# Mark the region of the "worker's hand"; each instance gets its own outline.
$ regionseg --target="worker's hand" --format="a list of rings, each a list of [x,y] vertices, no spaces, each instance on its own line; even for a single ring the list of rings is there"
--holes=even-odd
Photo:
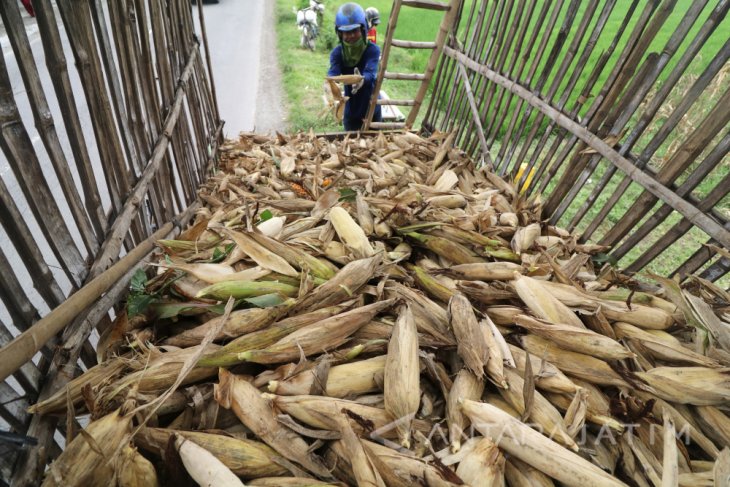
[[[352,94],[354,95],[363,87],[364,83],[364,78],[363,78],[357,83],[352,85]],[[361,74],[357,66],[354,70],[354,74],[360,76]]]

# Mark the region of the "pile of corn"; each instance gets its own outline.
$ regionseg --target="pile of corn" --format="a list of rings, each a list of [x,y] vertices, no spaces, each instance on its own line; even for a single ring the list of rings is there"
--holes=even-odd
[[[91,415],[91,424],[76,435],[46,474],[44,485],[198,485],[531,486],[727,486],[730,473],[730,325],[726,324],[728,294],[697,277],[683,287],[665,278],[643,283],[597,263],[606,249],[579,243],[576,236],[540,221],[540,197],[528,198],[451,146],[453,138],[439,133],[427,139],[403,133],[332,141],[312,136],[245,137],[224,147],[221,168],[200,190],[206,206],[178,240],[160,241],[161,255],[142,278],[134,281],[128,307],[100,336],[98,365],[71,381],[69,386],[31,408],[35,414]]]

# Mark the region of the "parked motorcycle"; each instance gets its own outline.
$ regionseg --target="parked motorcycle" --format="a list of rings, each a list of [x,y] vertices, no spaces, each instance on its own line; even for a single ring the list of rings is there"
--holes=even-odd
[[[325,7],[321,0],[309,0],[309,7],[302,9],[297,12],[297,27],[301,32],[300,45],[305,48],[315,50],[315,41],[319,34],[319,27]]]

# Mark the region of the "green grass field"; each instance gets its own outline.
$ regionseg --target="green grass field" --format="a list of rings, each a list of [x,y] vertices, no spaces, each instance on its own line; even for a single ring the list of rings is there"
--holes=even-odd
[[[335,13],[341,3],[328,3],[316,51],[310,52],[299,47],[299,32],[296,27],[294,8],[305,0],[277,0],[278,53],[283,72],[290,117],[289,122],[291,131],[330,131],[341,129],[332,116],[323,114],[322,85],[328,66],[328,53],[337,41],[332,27]],[[730,17],[725,17],[693,60],[646,132],[635,144],[633,152],[638,153],[647,145],[668,115],[681,101],[696,79],[722,47],[730,30]],[[664,142],[650,162],[651,167],[658,170],[665,160],[700,123],[730,84],[730,67],[726,67],[714,80],[710,87],[682,120],[677,130]],[[438,12],[411,9],[403,7],[394,37],[401,39],[424,41],[434,41],[442,15]],[[585,67],[579,74],[577,86],[582,87],[591,74],[601,53],[608,49],[632,2],[628,0],[618,0]],[[579,115],[584,115],[592,100],[606,80],[639,16],[634,14],[626,26],[626,32],[619,42],[619,46],[605,64],[585,105],[576,105],[580,92],[574,89],[565,94],[563,101],[566,111],[579,106]],[[707,239],[699,230],[693,230],[683,237],[683,245],[674,245],[677,251],[652,263],[649,269],[665,275],[694,252]],[[422,73],[431,51],[397,49],[392,49],[388,71]],[[648,52],[659,55],[693,4],[692,0],[679,0],[664,27],[657,32]],[[544,75],[543,95],[556,85],[552,103],[557,105],[563,96],[569,77],[578,70],[575,60],[560,81],[556,81],[557,62],[544,71],[547,55],[537,67],[534,78]],[[598,237],[626,211],[641,189],[633,184],[593,238]],[[412,98],[418,86],[417,82],[387,80],[382,87],[393,98]],[[663,225],[622,260],[621,265],[629,263],[654,242],[663,232],[680,219],[674,213]],[[706,195],[730,170],[730,161],[725,161],[692,193],[699,197]],[[695,23],[679,45],[678,52],[683,53],[715,6],[716,2],[708,2]],[[362,7],[373,6],[379,9],[382,22],[378,30],[378,43],[382,45],[392,1],[372,0]],[[466,0],[459,39],[464,40],[473,33],[462,31],[471,10],[480,8],[482,1]],[[588,181],[575,201],[582,201],[595,187],[607,163],[602,162],[598,172]],[[590,2],[579,2],[576,20],[566,39],[566,45],[572,42],[579,23]],[[557,36],[569,2],[565,2],[557,17],[556,28],[549,33],[548,47]],[[679,55],[671,57],[658,78],[664,81],[678,62]],[[524,36],[528,37],[535,27],[543,3],[539,1]],[[595,206],[600,208],[618,182],[618,177],[614,176],[606,191],[599,198]],[[726,197],[718,207],[726,215],[730,215],[730,197]],[[578,227],[578,231],[583,230],[597,212],[593,209]],[[503,142],[506,125],[499,130],[493,151]],[[567,223],[580,205],[576,203],[569,208],[563,221]],[[506,68],[514,61],[511,48],[503,63]],[[490,110],[510,111],[515,105],[514,100],[511,106],[489,107]],[[632,126],[642,112],[641,107],[627,125]],[[579,55],[587,41],[587,34],[577,47]],[[512,20],[517,14],[514,1],[508,19]],[[591,32],[596,21],[597,13],[588,25],[587,32]],[[707,149],[699,161],[719,140],[721,134]],[[520,78],[525,79],[531,59]],[[638,2],[638,8],[643,9],[646,2]],[[605,2],[600,2],[597,8],[602,9]],[[548,125],[543,120],[542,129]]]

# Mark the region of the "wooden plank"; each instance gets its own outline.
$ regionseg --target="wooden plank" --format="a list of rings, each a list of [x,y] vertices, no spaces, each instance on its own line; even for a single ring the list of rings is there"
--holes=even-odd
[[[448,11],[451,7],[450,3],[435,1],[437,0],[402,0],[402,4],[409,7],[434,10],[441,11]]]
[[[388,72],[386,71],[383,76],[385,79],[402,80],[420,81],[426,79],[426,75],[419,73],[404,73]]]
[[[401,129],[405,128],[405,122],[371,122],[370,127],[372,129],[379,129],[394,130]]]
[[[391,42],[392,47],[396,47],[410,49],[432,49],[436,48],[436,42],[430,42],[412,41],[393,39]]]
[[[95,231],[99,237],[104,234],[108,226],[105,215],[87,147],[85,138],[80,121],[75,96],[72,88],[65,56],[55,13],[50,0],[36,0],[33,4],[39,29],[43,34],[41,38],[47,68],[55,90],[56,96],[64,123],[69,143],[79,176],[84,195],[85,206]]]
[[[551,120],[555,120],[558,125],[570,131],[633,179],[637,183],[641,185],[653,195],[665,201],[703,231],[717,240],[723,245],[730,247],[730,233],[715,221],[707,216],[695,206],[683,200],[664,185],[634,166],[632,162],[621,156],[610,146],[580,125],[555,109],[525,88],[511,80],[468,58],[462,54],[447,47],[444,52],[448,55],[454,57],[470,69],[480,72],[494,82],[514,92],[536,108],[544,112]]]
[[[378,105],[382,105],[405,106],[413,106],[415,102],[412,100],[408,100],[386,99],[378,99],[377,102]]]

